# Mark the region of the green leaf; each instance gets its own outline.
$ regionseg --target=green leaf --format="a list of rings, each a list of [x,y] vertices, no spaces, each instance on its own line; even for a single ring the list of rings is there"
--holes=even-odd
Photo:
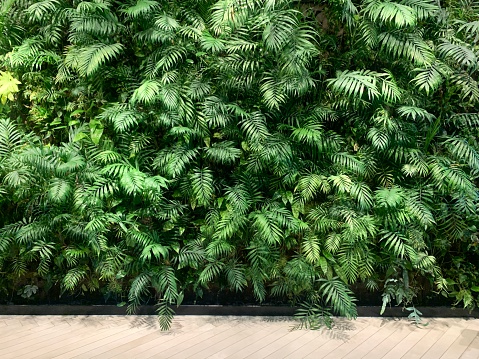
[[[92,119],[89,124],[90,128],[90,136],[94,144],[99,144],[101,138],[103,133],[104,128],[102,123],[101,121],[96,119]]]

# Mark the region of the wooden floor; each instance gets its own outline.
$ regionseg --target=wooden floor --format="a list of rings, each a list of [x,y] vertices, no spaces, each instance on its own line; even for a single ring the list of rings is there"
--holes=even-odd
[[[202,316],[177,316],[170,332],[160,332],[155,316],[4,316],[0,315],[0,359],[17,358],[103,358],[142,358],[200,359],[205,358],[259,358],[263,359],[298,358],[331,359],[420,358],[458,358],[479,359],[479,320],[453,319],[426,319],[429,324],[425,327],[417,327],[404,320],[385,318],[360,318],[354,321],[337,319],[334,330],[306,331],[288,331],[294,323],[290,318],[268,317],[224,317]]]

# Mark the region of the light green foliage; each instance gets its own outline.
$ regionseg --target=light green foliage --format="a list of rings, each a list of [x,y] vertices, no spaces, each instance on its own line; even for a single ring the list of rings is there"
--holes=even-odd
[[[6,105],[7,100],[12,101],[14,100],[14,94],[19,91],[18,85],[22,83],[16,79],[8,72],[0,71],[0,100],[1,104]]]

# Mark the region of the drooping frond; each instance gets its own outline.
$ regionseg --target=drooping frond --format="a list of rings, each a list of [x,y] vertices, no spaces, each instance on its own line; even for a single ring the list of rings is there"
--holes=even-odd
[[[440,56],[451,59],[462,66],[468,67],[477,65],[477,58],[475,53],[464,45],[459,44],[455,44],[447,41],[443,41],[443,43],[439,45],[437,49]]]
[[[211,201],[213,197],[214,193],[213,180],[212,172],[207,168],[199,169],[198,167],[191,175],[191,183],[193,191],[195,198],[199,205],[208,205]]]
[[[98,71],[102,65],[116,58],[123,51],[124,47],[123,45],[119,43],[113,44],[97,43],[82,48],[68,53],[67,58],[71,58],[74,63],[74,68],[76,68],[81,76],[89,76]]]
[[[364,70],[358,71],[344,71],[337,74],[336,78],[327,80],[329,85],[334,91],[349,97],[362,98],[365,94],[370,101],[376,99],[381,95],[377,87],[378,80],[375,72]]]
[[[334,278],[329,280],[320,280],[321,285],[320,290],[325,301],[328,304],[339,314],[348,318],[353,318],[357,317],[357,312],[356,305],[353,303],[357,300],[353,296],[353,294],[349,288],[340,280],[338,278]]]
[[[412,26],[416,24],[417,20],[417,13],[414,8],[404,4],[391,1],[367,0],[365,2],[366,6],[364,10],[365,14],[373,21],[380,21],[394,25],[399,28],[407,26]]]
[[[448,67],[440,61],[436,59],[436,61],[427,67],[415,69],[415,71],[417,74],[413,80],[412,80],[419,90],[424,90],[427,94],[431,92],[436,90],[441,84],[444,80],[444,77],[448,75],[450,71]]]

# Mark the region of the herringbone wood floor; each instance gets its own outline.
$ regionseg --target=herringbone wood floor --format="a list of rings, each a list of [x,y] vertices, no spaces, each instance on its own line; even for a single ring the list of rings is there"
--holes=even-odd
[[[425,327],[417,327],[404,320],[385,318],[360,318],[354,321],[337,319],[335,330],[307,331],[289,331],[293,323],[289,318],[249,317],[177,316],[170,332],[160,332],[154,316],[5,316],[0,316],[0,359],[21,358],[51,359],[56,358],[142,358],[200,359],[205,358],[258,358],[263,359],[298,358],[331,359],[422,358],[458,358],[479,359],[479,320],[453,319],[425,319],[429,324]]]

